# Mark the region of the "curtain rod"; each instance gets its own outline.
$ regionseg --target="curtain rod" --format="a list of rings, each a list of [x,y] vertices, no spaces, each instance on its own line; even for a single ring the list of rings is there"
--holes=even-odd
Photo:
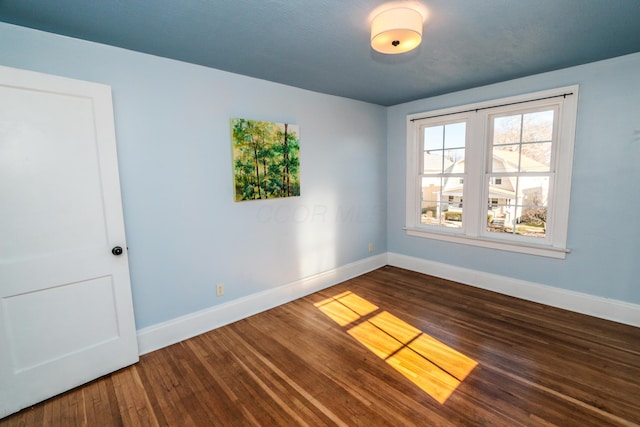
[[[565,98],[568,96],[573,95],[573,92],[571,92],[562,94],[534,99],[522,101],[508,103],[483,107],[461,111],[454,112],[431,116],[427,116],[411,119],[409,120],[412,122],[419,120],[441,117],[469,112],[477,112],[481,110],[496,108],[506,106],[521,104],[526,103],[543,100],[558,98],[562,97]]]

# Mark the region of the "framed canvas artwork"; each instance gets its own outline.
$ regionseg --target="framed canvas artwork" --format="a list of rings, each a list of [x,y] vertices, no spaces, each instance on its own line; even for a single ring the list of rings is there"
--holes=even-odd
[[[291,124],[231,118],[234,186],[235,201],[241,201],[300,196],[299,127]]]

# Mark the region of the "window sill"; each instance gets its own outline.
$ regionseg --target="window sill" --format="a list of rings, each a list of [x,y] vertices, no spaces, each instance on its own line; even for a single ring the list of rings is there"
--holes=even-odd
[[[419,237],[473,246],[506,251],[526,254],[561,259],[565,259],[570,250],[562,248],[516,242],[508,242],[479,237],[473,237],[433,232],[418,228],[405,227],[404,229],[409,236]]]

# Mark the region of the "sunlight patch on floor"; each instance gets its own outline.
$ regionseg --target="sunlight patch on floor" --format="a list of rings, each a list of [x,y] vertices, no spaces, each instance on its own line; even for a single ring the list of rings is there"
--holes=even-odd
[[[347,333],[440,403],[444,403],[477,365],[477,362],[407,323],[388,312],[380,310],[378,306],[352,292],[348,291],[314,304],[318,309],[341,326],[348,327]]]
[[[341,326],[345,326],[358,320],[362,317],[374,312],[379,308],[368,301],[349,291],[348,291],[314,304],[318,308],[325,314]]]

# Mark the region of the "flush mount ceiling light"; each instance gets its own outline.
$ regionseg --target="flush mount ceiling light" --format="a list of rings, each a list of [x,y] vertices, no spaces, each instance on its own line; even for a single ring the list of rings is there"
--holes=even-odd
[[[394,7],[381,12],[374,17],[371,26],[371,45],[373,49],[381,53],[388,54],[397,54],[407,52],[417,47],[422,41],[423,16],[418,10],[407,7]]]

